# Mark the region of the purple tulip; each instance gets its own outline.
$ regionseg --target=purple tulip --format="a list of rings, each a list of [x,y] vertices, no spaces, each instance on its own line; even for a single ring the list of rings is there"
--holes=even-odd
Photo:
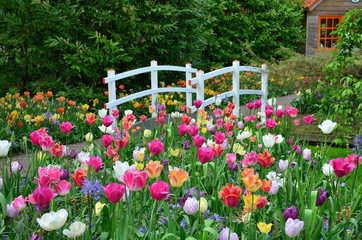
[[[288,218],[297,219],[298,217],[298,212],[295,206],[293,204],[292,206],[286,209],[285,210],[283,214],[284,219],[287,220]]]
[[[228,169],[232,171],[236,171],[238,168],[238,166],[236,162],[232,162],[228,163]]]
[[[318,195],[316,201],[316,205],[319,206],[323,205],[324,201],[325,202],[328,197],[328,192],[323,190],[318,190]]]

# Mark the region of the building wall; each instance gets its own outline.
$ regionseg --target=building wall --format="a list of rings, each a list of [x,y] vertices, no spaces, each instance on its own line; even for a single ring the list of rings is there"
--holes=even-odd
[[[362,0],[358,3],[352,3],[351,0],[325,0],[314,8],[310,9],[307,9],[307,22],[306,26],[307,28],[306,51],[306,55],[313,55],[317,51],[318,29],[318,16],[323,15],[343,15],[350,10],[362,7]]]

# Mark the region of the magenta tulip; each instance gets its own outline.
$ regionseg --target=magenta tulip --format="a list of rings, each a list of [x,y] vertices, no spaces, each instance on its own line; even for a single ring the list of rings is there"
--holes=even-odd
[[[159,180],[155,182],[149,188],[152,198],[159,201],[166,197],[169,193],[169,191],[170,187],[168,183]]]
[[[75,127],[69,122],[64,122],[59,126],[61,131],[64,133],[70,133],[71,129]]]
[[[107,115],[105,116],[103,116],[105,117],[101,119],[103,123],[104,126],[107,127],[111,126],[113,124],[114,120],[111,116]]]
[[[32,131],[34,132],[30,133],[30,138],[32,142],[32,144],[36,145],[40,145],[40,141],[44,136],[45,138],[45,133],[40,131]]]
[[[215,136],[215,143],[218,144],[223,144],[226,138],[225,137],[225,133],[220,132],[216,132],[214,138]]]
[[[342,177],[352,172],[355,167],[356,166],[347,161],[343,158],[338,158],[329,161],[329,164],[333,166],[334,173],[339,177]]]
[[[212,159],[213,159],[214,155],[214,151],[210,148],[206,147],[201,147],[203,148],[199,148],[197,154],[199,161],[203,164],[207,163],[208,162]]]
[[[87,163],[92,170],[92,168],[97,172],[98,172],[103,164],[102,159],[99,157],[94,157],[92,156],[87,162]]]
[[[107,147],[111,145],[113,140],[114,140],[114,137],[112,135],[106,134],[107,135],[103,135],[101,141],[103,146],[107,148]]]
[[[147,180],[147,172],[138,170],[139,169],[130,169],[126,171],[124,176],[121,176],[120,179],[131,191],[138,191],[142,189],[145,185]]]
[[[178,126],[178,132],[180,136],[182,136],[186,135],[186,134],[189,130],[189,128],[186,124],[182,124]]]
[[[149,151],[155,156],[161,153],[164,149],[164,143],[160,142],[162,141],[156,140],[154,140],[149,143],[148,144]]]
[[[111,183],[104,187],[103,188],[103,189],[106,195],[109,202],[115,203],[119,202],[121,198],[122,198],[124,194],[126,189],[124,185],[116,183]]]
[[[195,100],[194,102],[194,106],[197,108],[200,108],[203,102],[204,101],[199,100]]]
[[[266,128],[270,130],[271,129],[272,129],[279,124],[273,119],[267,119],[265,122],[265,124]]]
[[[193,143],[195,147],[199,148],[204,144],[205,140],[205,138],[199,135],[197,135],[193,137]]]
[[[196,136],[198,134],[199,128],[198,126],[192,125],[189,127],[189,135],[192,137]]]
[[[310,125],[317,119],[310,115],[303,117],[304,122],[306,125]]]
[[[49,204],[52,199],[59,194],[53,193],[53,191],[50,187],[46,186],[43,187],[40,187],[36,188],[30,198],[35,202],[35,206],[38,211],[46,210],[49,208]]]

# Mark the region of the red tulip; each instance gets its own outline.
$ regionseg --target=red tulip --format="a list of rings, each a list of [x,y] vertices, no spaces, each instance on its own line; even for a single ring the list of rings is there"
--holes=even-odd
[[[130,169],[126,171],[124,176],[121,176],[120,179],[131,191],[138,191],[142,189],[145,185],[147,180],[147,173],[143,171],[141,172],[137,169]]]
[[[151,187],[149,187],[149,188],[152,198],[159,201],[166,197],[169,193],[169,191],[170,187],[168,183],[159,180],[154,183],[153,183]]]
[[[124,194],[126,189],[124,185],[116,183],[111,183],[104,187],[103,188],[103,189],[106,195],[109,202],[115,203],[119,202],[121,198],[122,198]]]
[[[79,187],[81,187],[83,182],[87,175],[87,171],[86,170],[82,168],[78,168],[77,170],[76,168],[75,174],[70,174],[73,179],[75,184]]]
[[[222,188],[222,191],[218,192],[219,195],[222,199],[225,205],[230,206],[228,207],[233,207],[237,205],[239,201],[240,197],[240,195],[242,191],[241,187],[237,186],[235,186],[232,184],[228,183],[227,185]]]

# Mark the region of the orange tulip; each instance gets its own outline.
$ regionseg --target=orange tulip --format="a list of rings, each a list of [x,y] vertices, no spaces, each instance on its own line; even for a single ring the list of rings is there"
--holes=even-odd
[[[87,171],[86,170],[82,168],[78,168],[77,170],[76,168],[75,174],[70,174],[73,179],[75,184],[79,187],[81,187],[83,182],[85,179],[87,175]]]
[[[264,151],[264,153],[263,154],[259,154],[259,158],[258,160],[259,164],[263,167],[268,167],[272,165],[275,160],[268,151]]]
[[[181,187],[185,181],[189,178],[189,174],[182,169],[171,169],[169,173],[168,178],[172,187]]]
[[[69,106],[73,106],[77,104],[75,103],[77,102],[70,100],[67,102]]]
[[[252,168],[244,168],[244,169],[241,174],[241,176],[245,178],[246,177],[254,175],[254,169]]]
[[[154,179],[159,177],[161,172],[163,168],[163,165],[160,164],[160,161],[150,161],[146,166],[145,171],[146,169],[147,174],[150,178]]]
[[[45,96],[49,98],[49,97],[53,97],[54,96],[52,92],[53,91],[48,91]]]
[[[251,176],[250,176],[242,178],[242,180],[248,191],[252,192],[256,192],[262,185],[262,181],[260,180],[258,175],[253,175]]]
[[[272,181],[268,180],[264,180],[266,179],[262,180],[261,179],[262,183],[261,190],[264,192],[269,192],[271,188],[272,184]]]
[[[229,183],[225,185],[227,186],[222,187],[222,191],[218,192],[219,195],[222,199],[225,205],[229,206],[230,207],[234,207],[238,204],[242,190],[240,186],[235,186],[232,184]]]
[[[61,102],[64,102],[65,101],[65,97],[59,97],[57,100]]]
[[[57,109],[58,113],[60,113],[60,114],[64,112],[65,110],[65,108],[63,107],[61,107]]]
[[[83,121],[85,122],[90,125],[96,124],[95,123],[97,119],[95,118],[95,114],[93,113],[87,113],[86,115],[86,119]]]

